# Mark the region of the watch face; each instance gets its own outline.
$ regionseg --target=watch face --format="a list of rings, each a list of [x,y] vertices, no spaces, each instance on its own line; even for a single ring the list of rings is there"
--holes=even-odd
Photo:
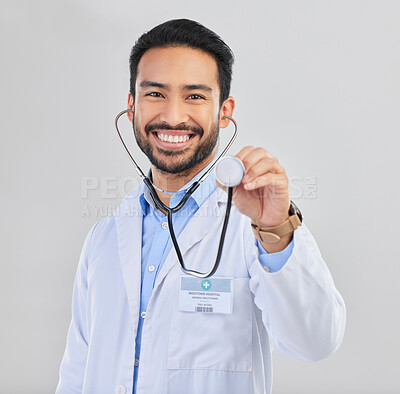
[[[301,223],[303,219],[303,217],[301,211],[299,209],[293,201],[291,199],[290,203],[289,214],[294,215],[296,213],[299,218]]]

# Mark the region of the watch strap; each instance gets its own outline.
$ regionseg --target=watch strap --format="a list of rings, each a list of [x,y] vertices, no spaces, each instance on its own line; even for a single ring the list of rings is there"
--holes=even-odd
[[[298,215],[294,214],[289,217],[286,221],[279,225],[274,227],[265,228],[261,228],[253,222],[251,224],[254,233],[257,239],[259,239],[261,242],[274,243],[278,242],[283,236],[290,233],[296,229],[301,225],[301,221]]]

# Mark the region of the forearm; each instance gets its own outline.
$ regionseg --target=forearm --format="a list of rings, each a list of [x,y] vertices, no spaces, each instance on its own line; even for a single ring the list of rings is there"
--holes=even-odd
[[[250,286],[255,296],[255,303],[263,313],[263,321],[275,350],[281,353],[298,359],[315,360],[325,357],[338,347],[343,336],[345,320],[345,306],[342,298],[336,289],[328,269],[311,234],[304,225],[294,232],[294,247],[290,257],[286,264],[285,268],[273,273],[266,272],[261,266],[257,260],[250,266]]]

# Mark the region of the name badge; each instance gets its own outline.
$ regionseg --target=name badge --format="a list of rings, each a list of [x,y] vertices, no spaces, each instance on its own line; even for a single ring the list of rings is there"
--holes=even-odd
[[[212,277],[204,279],[191,276],[181,276],[179,303],[181,311],[203,313],[219,313],[228,314],[232,313],[233,299],[233,287],[234,281],[230,278],[216,278]]]

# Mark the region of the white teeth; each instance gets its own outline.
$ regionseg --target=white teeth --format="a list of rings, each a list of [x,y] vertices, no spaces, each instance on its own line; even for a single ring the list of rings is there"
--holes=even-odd
[[[181,135],[179,136],[175,135],[175,136],[159,133],[157,133],[157,136],[160,140],[171,143],[179,143],[186,142],[191,137],[188,135]]]

